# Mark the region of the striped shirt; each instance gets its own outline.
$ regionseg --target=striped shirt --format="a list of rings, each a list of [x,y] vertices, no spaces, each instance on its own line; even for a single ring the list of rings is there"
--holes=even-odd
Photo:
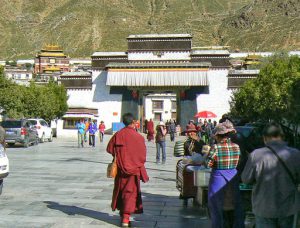
[[[235,169],[237,166],[239,161],[240,153],[240,149],[238,145],[233,143],[230,142],[232,141],[228,138],[224,138],[220,143],[214,145],[208,155],[207,159],[207,163],[208,167],[212,167],[211,168],[224,170],[225,169]]]

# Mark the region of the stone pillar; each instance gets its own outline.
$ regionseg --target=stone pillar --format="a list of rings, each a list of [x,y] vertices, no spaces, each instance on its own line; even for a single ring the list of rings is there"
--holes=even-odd
[[[177,94],[178,105],[177,112],[179,122],[183,131],[189,120],[195,120],[194,116],[197,112],[197,102],[196,97],[197,99],[197,94],[199,94],[203,91],[203,87],[193,87],[191,88],[184,91],[185,92],[182,91]]]
[[[139,117],[139,101],[138,97],[136,98],[135,99],[132,95],[132,91],[127,89],[124,89],[122,92],[122,104],[121,115],[125,114],[126,113],[132,113],[135,119]]]

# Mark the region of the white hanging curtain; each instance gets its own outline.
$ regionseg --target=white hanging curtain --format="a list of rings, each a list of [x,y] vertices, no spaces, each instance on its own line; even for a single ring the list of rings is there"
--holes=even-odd
[[[159,69],[153,70],[137,70],[133,71],[124,69],[123,71],[118,69],[119,70],[109,70],[107,77],[106,85],[111,86],[208,86],[207,71],[193,69],[189,70],[183,69],[185,70],[157,70]]]

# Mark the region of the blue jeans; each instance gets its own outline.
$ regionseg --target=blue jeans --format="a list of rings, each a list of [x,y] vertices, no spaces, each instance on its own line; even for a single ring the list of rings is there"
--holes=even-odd
[[[294,215],[292,215],[290,216],[278,218],[267,218],[256,216],[255,215],[256,223],[256,228],[291,228],[293,227]]]
[[[160,151],[162,148],[162,162],[164,163],[166,160],[166,156],[165,145],[166,147],[165,141],[161,141],[163,142],[156,142],[157,153],[156,154],[156,162],[159,162],[160,160]]]

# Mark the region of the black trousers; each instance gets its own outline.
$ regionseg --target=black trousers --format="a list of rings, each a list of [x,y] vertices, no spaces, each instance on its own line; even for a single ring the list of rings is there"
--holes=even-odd
[[[89,134],[89,145],[94,147],[95,145],[95,135],[93,135]]]
[[[171,141],[174,141],[175,135],[175,133],[171,131],[170,133],[170,137]]]
[[[0,196],[2,194],[3,180],[4,179],[0,179]]]

